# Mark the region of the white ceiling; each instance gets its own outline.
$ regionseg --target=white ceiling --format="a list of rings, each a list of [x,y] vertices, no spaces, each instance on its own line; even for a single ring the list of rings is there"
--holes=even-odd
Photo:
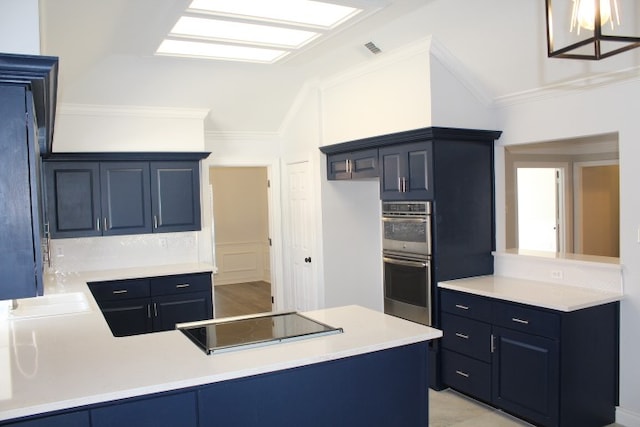
[[[575,89],[587,84],[601,84],[603,79],[586,79],[599,75],[609,80],[637,77],[640,64],[640,48],[597,62],[547,58],[544,24],[544,0],[344,0],[353,4],[388,4],[379,11],[350,26],[331,38],[280,63],[270,65],[182,58],[156,57],[153,53],[179,15],[190,4],[188,0],[41,0],[42,54],[60,56],[59,102],[66,104],[113,105],[209,109],[205,130],[235,132],[277,132],[294,100],[306,81],[318,79],[375,58],[363,45],[372,40],[385,53],[417,40],[432,36],[464,65],[466,73],[482,87],[490,99],[499,100],[545,88]]]

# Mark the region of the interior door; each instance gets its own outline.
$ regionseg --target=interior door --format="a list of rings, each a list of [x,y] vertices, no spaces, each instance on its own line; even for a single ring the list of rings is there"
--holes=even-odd
[[[293,307],[297,310],[305,310],[317,308],[317,295],[312,273],[312,265],[313,259],[311,251],[311,247],[313,240],[313,223],[312,192],[310,187],[309,172],[310,168],[309,161],[287,164],[287,209],[289,221],[289,230],[287,243],[289,258],[288,266],[289,290],[288,294],[289,298],[288,305]]]

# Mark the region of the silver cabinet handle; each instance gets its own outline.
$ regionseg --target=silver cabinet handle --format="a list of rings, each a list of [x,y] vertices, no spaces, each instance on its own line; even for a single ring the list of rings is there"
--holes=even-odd
[[[491,353],[494,353],[495,351],[495,335],[493,334],[491,334],[491,339],[490,343],[491,349]]]
[[[100,218],[97,218],[96,221],[96,230],[99,231],[101,230],[100,225]]]
[[[104,217],[103,221],[104,223],[104,231],[107,231],[108,229],[108,224],[107,217]]]
[[[157,303],[153,303],[154,311],[154,316],[157,317],[158,317]]]
[[[529,321],[527,320],[525,320],[517,318],[512,318],[512,321],[518,323],[525,324],[529,324]]]
[[[182,288],[186,288],[190,287],[190,284],[186,283],[184,284],[177,284],[176,287],[177,289]]]
[[[466,378],[469,378],[470,376],[469,374],[459,370],[456,370],[455,373]]]
[[[469,339],[469,335],[464,334],[460,333],[455,333],[456,336],[463,339]]]
[[[151,308],[150,304],[147,304],[147,310],[148,318],[151,319]]]
[[[158,224],[157,215],[154,215],[153,218],[154,228],[156,229],[158,228]]]
[[[469,307],[464,305],[458,304],[456,304],[455,307],[463,310],[468,310],[469,308]]]
[[[123,290],[116,290],[112,291],[112,294],[116,295],[121,294],[125,294],[129,291],[125,289],[121,289]]]

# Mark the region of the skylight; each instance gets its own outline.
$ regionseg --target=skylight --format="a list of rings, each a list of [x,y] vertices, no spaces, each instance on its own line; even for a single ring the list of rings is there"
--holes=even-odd
[[[161,55],[196,57],[269,63],[276,62],[294,51],[325,35],[331,30],[360,13],[361,9],[319,1],[309,0],[192,0],[190,5],[157,49],[156,54]]]

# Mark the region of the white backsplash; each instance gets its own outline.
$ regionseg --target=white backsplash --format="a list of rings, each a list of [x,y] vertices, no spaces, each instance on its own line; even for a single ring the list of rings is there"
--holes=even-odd
[[[51,270],[58,272],[91,271],[135,267],[142,267],[171,264],[192,263],[198,262],[198,232],[181,232],[179,233],[170,233],[116,236],[59,239],[51,240]]]
[[[624,293],[622,278],[622,266],[613,258],[594,257],[574,255],[546,254],[547,253],[526,254],[521,251],[509,251],[505,252],[494,253],[494,275],[546,282],[580,287],[609,292]]]

